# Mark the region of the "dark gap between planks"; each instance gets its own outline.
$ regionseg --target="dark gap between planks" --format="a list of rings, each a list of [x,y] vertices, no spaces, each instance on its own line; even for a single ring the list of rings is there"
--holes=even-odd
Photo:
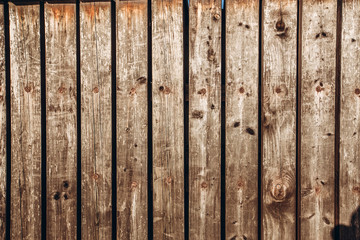
[[[148,94],[148,134],[148,160],[147,171],[148,177],[147,181],[148,193],[148,240],[153,239],[153,174],[152,170],[153,166],[153,158],[152,151],[153,153],[152,130],[152,13],[151,0],[148,0],[148,45],[147,43],[148,51],[148,81],[147,85],[148,89],[147,95]]]
[[[112,101],[111,108],[111,114],[112,122],[111,120],[112,136],[112,163],[111,167],[112,175],[111,181],[112,191],[111,201],[112,209],[112,239],[117,239],[117,183],[117,152],[116,150],[117,146],[116,137],[117,139],[116,120],[116,99],[117,101],[116,94],[116,5],[113,0],[111,3],[111,97]]]
[[[225,103],[226,95],[226,86],[225,88],[226,80],[226,10],[225,5],[226,7],[226,1],[224,0],[224,6],[221,11],[222,11],[221,22],[221,134],[221,184],[221,204],[220,208],[221,212],[221,240],[225,240],[226,236],[226,155],[226,110],[225,112],[226,106],[226,101]]]

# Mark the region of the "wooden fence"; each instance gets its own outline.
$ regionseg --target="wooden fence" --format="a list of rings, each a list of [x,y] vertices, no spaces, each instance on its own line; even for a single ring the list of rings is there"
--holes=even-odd
[[[0,8],[0,239],[188,239],[195,240],[226,239],[231,240],[278,239],[360,239],[360,36],[360,0],[227,0],[223,9],[221,0],[191,0],[189,4],[187,0],[123,0],[98,2],[80,1],[4,1]]]

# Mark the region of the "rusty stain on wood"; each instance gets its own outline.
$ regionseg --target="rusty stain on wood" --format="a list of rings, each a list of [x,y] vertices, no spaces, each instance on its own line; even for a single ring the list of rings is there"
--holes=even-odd
[[[211,109],[212,104],[221,106],[221,80],[220,76],[221,66],[221,1],[217,0],[213,1],[194,0],[190,1],[189,16],[189,40],[190,57],[189,62],[189,111],[191,115],[189,119],[189,227],[190,239],[220,239],[221,228],[220,225],[220,205],[221,153],[221,108]]]
[[[0,3],[0,238],[5,240],[6,210],[6,193],[6,176],[6,131],[6,108],[5,95],[6,95],[5,88],[6,90],[5,81],[5,48],[4,25],[4,5]]]
[[[81,233],[83,239],[111,239],[112,233],[112,220],[111,197],[112,184],[111,181],[112,149],[111,116],[111,67],[111,25],[111,3],[80,3],[80,43],[81,88],[81,126],[82,186],[81,199],[82,197],[82,229]]]
[[[331,230],[334,226],[334,180],[335,176],[334,172],[335,150],[334,135],[326,135],[326,133],[334,133],[335,129],[335,77],[336,29],[337,1],[323,1],[307,0],[302,3],[302,47],[300,52],[302,59],[300,63],[302,67],[301,82],[301,119],[301,168],[300,170],[301,180],[300,184],[301,192],[305,189],[309,189],[309,194],[305,195],[301,195],[300,215],[301,239],[329,239]],[[324,220],[324,218],[329,219],[329,225]],[[318,92],[319,87],[325,89]],[[320,181],[328,183],[324,186]],[[320,33],[321,37],[316,37]],[[327,34],[321,34],[323,32]]]
[[[181,0],[156,0],[152,2],[152,54],[153,86],[152,90],[153,98],[153,124],[152,128],[153,132],[153,209],[154,239],[184,239],[184,142],[183,79],[183,5]],[[168,94],[159,91],[159,86],[166,86],[172,91]],[[171,177],[171,184],[164,184],[164,180]]]
[[[258,49],[259,43],[259,1],[241,0],[229,1],[226,4],[226,64],[226,84],[226,218],[225,229],[226,239],[235,239],[239,238],[248,239],[258,239],[258,180],[258,134],[253,135],[248,133],[247,128],[258,131],[258,72],[259,68],[258,61],[259,53]]]
[[[41,184],[41,107],[40,84],[40,10],[39,5],[27,6],[16,6],[10,3],[9,5],[10,25],[11,93],[11,161],[12,165],[11,172],[11,237],[15,239],[39,239],[41,232],[40,228],[41,224],[41,208],[40,204]]]
[[[77,152],[76,99],[76,31],[75,4],[45,4],[45,31],[46,53],[46,115],[47,127],[46,131],[47,155],[47,227],[46,236],[50,239],[74,239],[76,236],[76,230],[78,226],[76,224],[76,207],[77,191],[76,193]],[[51,105],[55,106],[59,105],[59,111],[55,112],[49,110]],[[63,181],[68,181],[68,188],[63,188]]]

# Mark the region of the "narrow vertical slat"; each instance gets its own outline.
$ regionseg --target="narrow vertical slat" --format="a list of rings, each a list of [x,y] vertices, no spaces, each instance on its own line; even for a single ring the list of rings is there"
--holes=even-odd
[[[77,182],[76,178],[77,168],[77,155],[76,96],[77,92],[76,85],[76,29],[75,4],[45,4],[46,62],[46,117],[47,131],[46,130],[47,157],[47,239],[75,239],[76,235],[76,216]]]
[[[6,210],[6,150],[6,104],[5,99],[6,95],[5,76],[5,47],[4,24],[4,5],[0,3],[0,238],[5,240]]]
[[[341,53],[341,100],[340,105],[341,109],[340,122],[340,178],[340,188],[339,223],[343,225],[340,229],[340,239],[360,239],[360,223],[358,220],[360,216],[360,212],[359,208],[360,202],[360,147],[359,149],[360,141],[360,77],[360,30],[359,26],[360,22],[360,0],[343,1],[343,11]]]
[[[153,103],[153,164],[153,209],[154,239],[184,239],[184,142],[183,91],[183,0],[154,0],[152,3],[152,65],[153,81],[152,85]]]
[[[263,136],[262,163],[262,182],[263,186],[262,191],[263,212],[262,217],[263,232],[262,235],[263,239],[296,239],[296,89],[297,27],[297,0],[291,0],[281,1],[275,0],[264,0],[263,31],[263,58],[262,81],[263,86],[262,113]]]
[[[11,177],[11,237],[15,239],[40,239],[41,215],[40,197],[41,189],[41,118],[40,47],[40,24],[39,5],[17,6],[9,3],[10,27],[11,93],[11,124],[12,128],[11,137],[11,160],[12,164]]]
[[[81,169],[82,171],[81,176],[82,184],[81,193],[82,213],[81,230],[82,239],[110,239],[112,223],[111,216],[111,141],[111,27],[111,11],[110,7],[111,3],[80,3],[80,54],[81,82]]]
[[[148,80],[147,67],[147,0],[135,1],[118,1],[116,14],[117,24],[117,44],[116,59],[117,65],[116,74],[117,96],[117,153],[117,212],[117,239],[147,239],[148,230],[147,232],[148,221],[147,204],[148,197],[147,184],[147,164],[148,152],[147,148],[148,122],[147,84]]]
[[[334,204],[335,197],[334,192],[335,176],[334,172],[335,150],[334,148],[335,144],[334,138],[335,132],[335,78],[336,34],[337,1],[333,0],[329,1],[309,0],[303,1],[302,16],[302,48],[300,52],[302,59],[300,63],[302,68],[301,85],[301,130],[301,170],[300,168],[301,180],[300,184],[301,190],[300,220],[301,228],[301,239],[329,239],[331,230],[334,226]]]
[[[221,0],[195,0],[190,2],[189,11],[189,235],[189,239],[220,239],[220,213],[221,147],[221,44]]]
[[[259,1],[254,1],[250,0],[244,1],[240,0],[226,1],[226,239],[258,239],[258,233],[258,128],[258,95],[259,87],[258,83],[259,59]]]

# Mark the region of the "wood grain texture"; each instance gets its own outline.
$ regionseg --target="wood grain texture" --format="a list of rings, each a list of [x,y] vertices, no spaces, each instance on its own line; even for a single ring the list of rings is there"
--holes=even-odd
[[[184,127],[183,92],[183,11],[182,0],[153,0],[152,5],[152,61],[153,81],[152,85],[153,103],[153,124],[152,128],[153,132],[153,209],[154,239],[184,239]]]
[[[40,203],[41,193],[41,103],[40,62],[40,5],[16,6],[10,3],[9,5],[10,25],[11,93],[11,166],[11,238],[18,239],[40,239],[41,229],[41,207]]]
[[[75,4],[45,4],[45,30],[46,52],[46,118],[47,176],[47,239],[75,239],[76,235],[76,217],[77,181],[76,177],[77,169],[77,150],[76,97],[77,93],[76,84],[76,29]]]
[[[341,93],[340,136],[340,195],[340,203],[339,208],[340,216],[339,223],[343,225],[347,226],[340,231],[341,239],[346,239],[347,234],[352,233],[351,239],[360,239],[360,227],[359,216],[353,215],[360,204],[360,178],[359,174],[360,170],[360,151],[359,147],[360,141],[359,133],[360,125],[360,47],[359,43],[360,39],[360,31],[359,27],[360,21],[360,0],[343,1],[342,41],[341,58]]]
[[[148,140],[147,136],[148,130],[148,110],[147,85],[148,79],[147,70],[147,0],[139,1],[117,1],[117,49],[116,53],[117,63],[117,77],[116,81],[117,89],[117,159],[117,176],[118,180],[117,191],[117,239],[147,239],[148,229],[148,214],[147,210],[148,198],[147,180]]]
[[[111,196],[112,187],[111,178],[112,155],[111,108],[111,3],[80,3],[80,45],[81,85],[81,170],[81,180],[82,190],[81,194],[82,212],[82,216],[81,229],[82,239],[111,239],[112,229],[112,219]]]
[[[227,1],[226,6],[226,230],[226,239],[258,239],[258,234],[258,132],[258,103],[259,79],[258,75],[259,67],[259,1],[244,0],[238,0],[234,1]]]
[[[189,114],[189,227],[190,239],[220,239],[220,209],[221,152],[221,0],[195,0],[190,2],[189,15],[189,36],[190,40],[189,45]]]
[[[0,239],[5,239],[6,209],[6,148],[6,104],[5,100],[6,96],[5,75],[5,47],[4,24],[4,5],[0,3]]]
[[[329,1],[307,0],[303,2],[302,15],[302,46],[301,51],[302,59],[300,63],[302,68],[301,83],[301,152],[300,156],[301,166],[300,172],[301,180],[301,202],[300,211],[301,239],[330,239],[331,230],[334,225],[334,183],[334,164],[335,159],[334,150],[335,142],[334,138],[335,128],[335,66],[336,44],[336,28],[337,2],[334,0]]]
[[[262,196],[263,208],[262,219],[263,239],[296,239],[296,87],[297,83],[296,72],[297,46],[297,0],[266,0],[263,6],[264,10],[263,21],[263,58],[262,81],[263,85],[262,114],[262,125],[263,129],[262,136],[263,140],[262,159]]]

